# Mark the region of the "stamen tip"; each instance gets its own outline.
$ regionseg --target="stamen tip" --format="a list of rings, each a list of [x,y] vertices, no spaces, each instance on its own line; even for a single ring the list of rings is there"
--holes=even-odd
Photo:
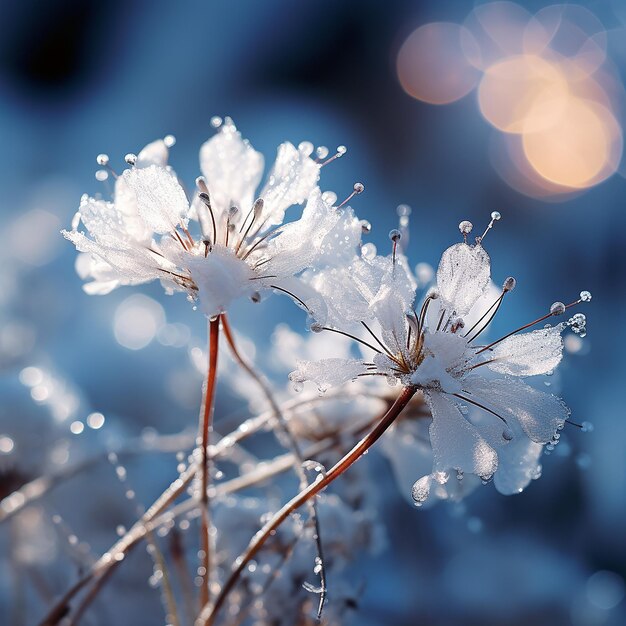
[[[503,291],[505,292],[509,292],[513,290],[515,288],[516,284],[516,279],[513,277],[509,277],[504,281],[503,286]]]
[[[564,303],[557,301],[552,304],[550,308],[550,314],[556,316],[563,314],[565,312],[566,308]]]

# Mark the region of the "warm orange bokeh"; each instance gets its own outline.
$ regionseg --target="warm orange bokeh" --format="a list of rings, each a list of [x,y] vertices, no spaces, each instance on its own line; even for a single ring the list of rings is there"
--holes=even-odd
[[[405,91],[417,99],[431,103],[444,104],[461,98],[478,84],[478,105],[485,120],[500,132],[496,137],[500,144],[492,146],[492,163],[500,175],[510,186],[530,196],[556,200],[568,197],[603,181],[619,169],[623,148],[623,133],[616,111],[623,101],[623,85],[607,60],[607,34],[601,23],[589,10],[579,6],[562,4],[545,7],[533,15],[520,5],[504,1],[481,5],[473,10],[463,24],[433,23],[420,27],[407,39],[398,56],[398,76]]]

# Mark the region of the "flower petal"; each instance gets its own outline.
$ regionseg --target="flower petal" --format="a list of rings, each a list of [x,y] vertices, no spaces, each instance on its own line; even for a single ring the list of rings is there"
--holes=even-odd
[[[119,285],[135,285],[163,278],[167,279],[168,275],[165,270],[176,269],[173,265],[160,257],[154,256],[146,248],[136,247],[114,248],[89,239],[82,233],[75,231],[62,231],[63,235],[75,245],[78,251],[89,254],[81,257],[77,270],[82,279],[93,278],[96,283],[116,283],[107,286],[90,283],[85,288],[90,293],[106,293]]]
[[[325,392],[331,387],[340,385],[356,378],[361,374],[367,372],[367,367],[360,360],[352,359],[331,358],[318,361],[297,361],[297,369],[289,374],[289,379],[296,384],[311,381],[316,384],[320,392]]]
[[[327,318],[327,310],[325,301],[319,293],[310,285],[306,283],[298,277],[288,276],[283,277],[274,277],[261,281],[254,281],[260,286],[273,289],[277,291],[285,294],[293,299],[300,307],[304,308],[309,316],[310,321],[314,320],[320,324],[325,325]]]
[[[520,425],[516,420],[512,420],[505,426],[498,420],[494,420],[486,413],[480,409],[472,408],[472,420],[482,435],[497,452],[498,456],[498,468],[494,476],[494,484],[497,490],[504,495],[510,495],[521,493],[528,485],[532,479],[537,477],[540,469],[539,461],[543,450],[543,446],[530,440]]]
[[[240,214],[245,215],[253,202],[255,191],[260,181],[265,163],[263,157],[259,152],[255,151],[248,141],[243,139],[230,118],[226,118],[224,124],[214,136],[203,144],[200,150],[200,167],[208,186],[212,206],[216,219],[233,204],[240,209]]]
[[[463,316],[469,311],[488,285],[490,276],[490,259],[485,250],[479,245],[471,246],[464,243],[459,243],[450,247],[443,253],[437,273],[437,284],[440,296],[445,306],[450,309],[449,313],[456,312],[456,315]]]
[[[143,168],[153,165],[164,167],[167,165],[169,154],[169,150],[163,139],[159,139],[147,144],[139,153],[134,167]]]
[[[262,219],[265,226],[269,226],[282,223],[286,209],[293,205],[302,203],[314,189],[319,179],[320,165],[304,150],[298,149],[288,141],[279,146],[276,160],[260,195],[264,200],[264,210]]]
[[[121,177],[135,196],[137,205],[137,212],[145,223],[153,232],[161,234],[172,232],[181,221],[188,211],[189,207],[184,191],[171,171],[155,165],[144,168],[134,168],[125,170]]]
[[[454,470],[477,474],[482,477],[492,476],[497,469],[498,461],[496,452],[479,434],[476,428],[466,420],[455,403],[442,394],[435,392],[429,392],[426,397],[432,414],[432,422],[430,428],[430,436],[434,457],[434,472],[443,472]]]
[[[538,443],[546,443],[550,441],[558,428],[562,426],[569,415],[569,411],[564,403],[556,396],[535,389],[520,380],[503,378],[490,380],[478,376],[464,380],[464,387],[469,397],[476,400],[504,418],[508,422],[516,420],[521,426],[530,439]]]
[[[517,376],[531,376],[545,374],[555,369],[562,359],[563,345],[561,334],[564,325],[560,324],[553,327],[539,329],[534,331],[509,337],[498,344],[489,352],[482,354],[488,355],[487,360],[495,359],[488,364],[489,368],[499,373]]]

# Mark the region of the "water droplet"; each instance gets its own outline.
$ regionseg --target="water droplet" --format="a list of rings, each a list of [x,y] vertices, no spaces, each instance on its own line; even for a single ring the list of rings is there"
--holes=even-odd
[[[472,230],[473,228],[473,224],[469,221],[465,220],[460,222],[458,227],[461,233],[461,234],[465,235],[469,234]]]
[[[95,177],[99,182],[103,182],[107,180],[109,176],[109,172],[106,170],[97,170],[95,173]]]
[[[493,211],[491,214],[491,219],[495,221],[499,221],[501,219],[501,215],[500,212],[496,211]]]
[[[329,149],[325,146],[319,146],[316,150],[316,157],[321,160],[326,159],[329,153]]]
[[[170,148],[174,146],[176,142],[176,140],[175,136],[169,134],[165,136],[163,140],[166,147]]]
[[[505,292],[509,292],[513,290],[515,288],[516,284],[516,279],[513,277],[509,277],[504,281],[503,285],[503,289]]]
[[[552,304],[550,308],[550,314],[553,315],[560,315],[564,313],[565,311],[565,307],[564,303],[557,301]]]
[[[220,127],[223,123],[223,121],[221,117],[217,116],[213,116],[210,121],[210,125],[214,128],[216,129]]]
[[[412,497],[414,501],[417,506],[421,506],[425,502],[429,495],[430,491],[430,476],[425,476],[414,483],[411,493]]]
[[[109,157],[107,154],[101,153],[96,157],[96,161],[98,165],[102,166],[106,166],[109,162]]]
[[[309,156],[313,153],[314,147],[312,143],[308,141],[303,141],[298,145],[298,149],[301,153],[306,155]]]
[[[373,260],[376,255],[377,251],[376,246],[372,243],[365,243],[361,248],[361,253],[362,257],[368,260]]]
[[[133,166],[136,164],[137,159],[137,155],[136,155],[132,153],[129,153],[125,155],[124,159],[127,164]]]
[[[513,433],[509,428],[505,428],[503,431],[502,436],[505,441],[511,441],[513,438]]]
[[[589,302],[592,298],[592,294],[588,291],[585,290],[580,292],[580,297],[581,301],[585,302]]]
[[[353,189],[356,194],[361,194],[364,190],[364,186],[362,183],[358,182],[354,184]]]
[[[400,231],[396,229],[392,229],[389,233],[389,239],[393,242],[395,243],[401,240],[402,235]]]
[[[367,233],[371,232],[372,227],[370,222],[366,220],[361,220],[360,225],[361,223],[361,227],[362,233],[368,234]]]

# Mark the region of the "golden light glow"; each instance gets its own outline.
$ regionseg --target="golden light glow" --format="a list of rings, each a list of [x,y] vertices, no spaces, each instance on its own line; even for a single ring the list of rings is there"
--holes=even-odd
[[[545,7],[533,15],[515,2],[502,1],[483,4],[473,9],[462,26],[448,23],[433,23],[420,27],[407,39],[398,56],[398,76],[405,91],[417,99],[438,104],[459,100],[478,84],[478,105],[485,120],[498,130],[491,147],[491,162],[505,183],[527,195],[557,201],[569,198],[604,180],[619,170],[623,147],[623,131],[616,113],[624,107],[624,88],[620,78],[607,58],[607,32],[592,11],[578,5],[560,4]]]
[[[559,107],[563,107],[569,96],[568,83],[562,71],[556,66],[538,56],[530,55],[516,55],[496,63],[486,70],[478,90],[478,98],[480,109],[484,117],[494,126],[500,130],[511,133],[534,132],[544,129],[556,122],[560,113]]]
[[[410,95],[419,100],[433,104],[446,104],[460,99],[474,88],[480,76],[479,72],[469,63],[461,46],[461,36],[464,29],[457,24],[439,22],[428,24],[419,28],[410,35],[399,51],[397,62],[397,73],[403,89]],[[471,35],[464,34],[465,46],[471,48]]]
[[[525,156],[537,173],[547,180],[574,189],[587,187],[603,180],[616,170],[616,151],[621,158],[621,135],[618,125],[610,111],[597,103],[579,98],[573,97],[567,100],[565,107],[559,106],[559,114],[556,122],[540,132],[524,132],[522,141]]]

